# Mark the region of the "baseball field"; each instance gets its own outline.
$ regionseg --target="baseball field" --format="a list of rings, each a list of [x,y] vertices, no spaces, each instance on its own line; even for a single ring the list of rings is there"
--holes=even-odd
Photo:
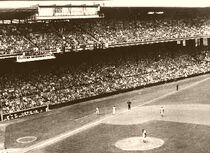
[[[139,153],[210,153],[210,75],[208,74],[169,83],[119,94],[112,96],[85,102],[54,110],[48,112],[30,116],[12,121],[2,122],[0,126],[1,131],[0,136],[1,145],[5,144],[9,153]],[[146,144],[142,140],[142,129],[146,129],[147,133]],[[164,107],[164,116],[160,117],[160,106]],[[132,101],[131,110],[128,110],[127,101]],[[116,113],[112,115],[112,107],[116,106]],[[98,116],[95,112],[97,106],[101,112]],[[180,86],[178,91],[175,89],[177,84]]]

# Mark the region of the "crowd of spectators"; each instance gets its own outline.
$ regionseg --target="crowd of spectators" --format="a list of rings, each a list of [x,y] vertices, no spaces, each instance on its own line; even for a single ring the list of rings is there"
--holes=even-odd
[[[100,60],[96,57],[95,61],[89,60],[80,61],[76,65],[72,64],[66,64],[61,66],[55,65],[50,65],[43,72],[37,68],[32,69],[29,73],[23,72],[10,72],[1,74],[0,79],[0,100],[3,105],[3,114],[8,114],[19,111],[36,107],[62,103],[71,102],[75,100],[86,98],[125,89],[133,88],[163,81],[167,81],[173,79],[190,76],[190,75],[204,73],[210,71],[210,51],[204,51],[199,53],[203,58],[195,58],[187,53],[177,53],[172,56],[164,54],[143,57],[139,54],[130,52],[126,56],[120,54],[117,56],[100,56]],[[10,117],[14,119],[14,116]]]
[[[113,21],[112,19],[106,20],[108,19],[97,21],[99,22],[94,23],[94,29],[90,29],[91,33],[93,33],[98,40],[108,43],[110,45],[112,45],[120,43],[134,42],[138,41],[139,42],[152,41],[172,39],[183,38],[193,37],[208,36],[210,35],[210,30],[209,19],[204,17],[203,18],[197,17],[198,18],[190,19],[160,19],[148,20],[144,21],[136,19],[137,20],[127,19],[125,18]]]
[[[145,20],[136,18],[109,18],[99,19],[73,20],[69,22],[43,23],[33,23],[1,25],[0,30],[0,55],[15,54],[34,55],[46,54],[50,52],[54,52],[62,50],[62,48],[84,48],[87,46],[93,46],[99,44],[113,45],[125,43],[130,43],[162,40],[182,38],[197,37],[210,36],[210,27],[209,16],[204,16],[202,17],[198,16],[193,18],[179,18],[175,19],[165,18],[157,18],[149,19]]]
[[[80,60],[76,65],[68,64],[60,66],[56,65],[50,65],[43,71],[36,67],[28,72],[8,72],[0,74],[0,101],[3,107],[3,114],[8,114],[38,107],[62,103],[71,102],[76,100],[122,90],[170,80],[210,71],[210,52],[206,50],[197,52],[197,56],[193,56],[188,52],[178,52],[172,55],[166,54],[142,57],[142,54],[129,52],[129,54],[123,55],[112,56],[107,57],[106,55],[98,57],[93,60]],[[137,18],[111,18],[99,19],[77,20],[69,22],[49,23],[30,23],[18,24],[0,25],[0,56],[11,55],[26,55],[30,56],[39,55],[47,55],[50,53],[60,51],[64,48],[81,48],[98,44],[104,44],[113,45],[125,43],[143,42],[182,38],[210,36],[210,26],[209,17],[195,17],[197,18],[173,19],[163,18],[142,20]],[[23,112],[22,116],[40,112],[36,110],[32,110],[27,112]],[[6,118],[10,119],[18,117],[17,115],[11,115]]]
[[[32,47],[30,43],[25,39],[23,38],[22,34],[18,32],[16,27],[11,25],[6,25],[8,26],[1,25],[0,28],[0,54],[3,55],[8,55],[19,54],[25,51],[31,51]]]

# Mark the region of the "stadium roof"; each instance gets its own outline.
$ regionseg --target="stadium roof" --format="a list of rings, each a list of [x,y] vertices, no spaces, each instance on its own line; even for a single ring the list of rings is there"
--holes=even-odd
[[[39,4],[40,5],[54,5],[52,4],[61,5],[65,5],[70,4],[74,5],[89,4],[101,4],[102,6],[109,7],[210,7],[210,0],[94,0],[96,1],[88,0],[82,0],[84,1],[78,0],[24,0],[18,0],[14,1],[6,0],[1,0],[0,3],[0,8],[13,8],[24,7],[28,7]]]
[[[208,8],[208,12],[209,12],[210,6],[210,0],[200,0],[202,1],[196,0],[145,0],[147,1],[139,0],[97,0],[93,1],[89,0],[85,0],[81,1],[77,0],[70,0],[72,1],[66,0],[24,0],[26,1],[18,0],[14,1],[6,0],[2,0],[4,1],[0,1],[0,20],[21,19],[25,19],[30,16],[38,12],[37,5],[43,6],[56,5],[56,6],[73,5],[82,5],[86,4],[87,5],[100,4],[102,7],[107,8],[133,7],[138,8],[146,7],[149,8],[175,8],[173,7],[180,8],[189,8],[193,10],[195,10],[192,8]],[[106,13],[109,13],[109,9]]]
[[[25,19],[30,16],[36,13],[37,13],[38,9],[37,11],[37,7],[29,7],[27,8],[1,8],[0,11],[0,20],[4,20],[19,19]]]

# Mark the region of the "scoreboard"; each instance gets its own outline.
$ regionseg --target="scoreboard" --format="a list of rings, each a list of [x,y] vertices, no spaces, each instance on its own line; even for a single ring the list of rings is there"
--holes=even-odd
[[[100,5],[71,5],[59,6],[54,5],[50,6],[38,6],[38,14],[36,15],[36,19],[39,20],[57,19],[63,19],[80,18],[95,18],[100,17],[99,14],[100,9]]]

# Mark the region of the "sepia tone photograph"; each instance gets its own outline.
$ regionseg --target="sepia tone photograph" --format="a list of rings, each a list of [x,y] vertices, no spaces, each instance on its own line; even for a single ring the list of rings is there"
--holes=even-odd
[[[0,153],[210,153],[210,0],[84,0],[0,0]]]

